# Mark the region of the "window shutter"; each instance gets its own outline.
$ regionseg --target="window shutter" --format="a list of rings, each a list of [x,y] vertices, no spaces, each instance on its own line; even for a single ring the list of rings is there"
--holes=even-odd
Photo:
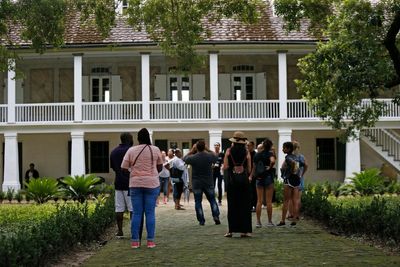
[[[111,97],[111,101],[122,101],[122,84],[121,77],[118,75],[112,75],[112,82]]]
[[[24,92],[23,83],[23,79],[16,79],[16,103],[24,103]]]
[[[264,100],[267,98],[266,89],[266,73],[262,72],[264,73],[257,73],[256,76],[256,99],[260,100]]]
[[[192,77],[193,86],[192,87],[192,99],[195,100],[204,100],[205,98],[205,75],[203,74],[194,74]]]
[[[154,88],[155,86],[155,91],[154,100],[163,101],[167,100],[167,79],[166,75],[157,74],[156,76],[155,74],[155,83]]]
[[[89,76],[82,76],[82,101],[86,102],[90,102],[89,85]]]
[[[229,74],[219,74],[218,77],[218,82],[219,96],[219,100],[231,100],[231,75]]]

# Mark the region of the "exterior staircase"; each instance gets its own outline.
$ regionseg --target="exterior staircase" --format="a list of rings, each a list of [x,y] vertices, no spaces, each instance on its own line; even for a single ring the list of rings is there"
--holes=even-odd
[[[361,138],[367,144],[390,164],[400,173],[400,135],[394,131],[389,129],[382,129],[373,128],[367,129],[362,131]]]

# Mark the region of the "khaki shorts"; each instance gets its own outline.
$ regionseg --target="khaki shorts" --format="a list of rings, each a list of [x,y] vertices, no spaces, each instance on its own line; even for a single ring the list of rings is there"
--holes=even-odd
[[[129,195],[128,197],[128,190],[124,191],[120,190],[115,190],[115,212],[124,212],[127,210],[131,212],[132,212],[132,208],[131,199]]]

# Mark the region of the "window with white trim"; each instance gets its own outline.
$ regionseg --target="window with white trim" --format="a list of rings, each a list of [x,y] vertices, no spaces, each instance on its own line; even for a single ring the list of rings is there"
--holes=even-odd
[[[90,98],[92,102],[110,102],[111,79],[111,75],[110,70],[108,67],[95,67],[90,71],[92,71],[92,75],[90,77]]]
[[[189,101],[190,99],[190,86],[191,82],[189,76],[179,75],[170,75],[168,80],[169,84],[169,99],[173,101]]]

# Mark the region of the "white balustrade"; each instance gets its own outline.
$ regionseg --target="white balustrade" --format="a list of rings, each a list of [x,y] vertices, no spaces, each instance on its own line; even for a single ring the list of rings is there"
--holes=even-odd
[[[383,103],[384,105],[381,116],[381,118],[387,118],[400,117],[400,105],[397,104],[392,101],[392,99],[377,99],[377,101]],[[363,107],[367,107],[371,105],[371,100],[367,99],[363,99],[365,100],[362,100],[362,105]]]
[[[211,119],[210,110],[210,101],[181,101],[177,102],[167,101],[150,101],[150,119],[155,120],[179,120],[202,119]]]
[[[288,118],[302,118],[304,119],[317,118],[315,114],[315,108],[311,109],[309,103],[305,100],[288,100],[287,102],[288,114]]]
[[[400,160],[400,141],[397,136],[394,135],[389,131],[385,129],[371,128],[363,130],[363,134],[366,136],[373,142],[378,146],[381,146],[383,151],[387,151],[388,155],[393,157],[396,161]]]
[[[240,101],[228,100],[219,100],[219,119],[279,119],[279,100],[244,100]]]
[[[4,105],[0,105],[0,123],[4,123],[7,122],[7,105],[5,104],[6,105],[2,104]]]
[[[42,103],[38,104],[16,104],[16,122],[62,122],[73,121],[74,114],[74,110],[73,103]]]
[[[218,103],[219,110],[218,119],[223,120],[246,119],[279,119],[279,100],[244,100],[240,101],[230,100],[220,100]],[[183,101],[179,102],[165,101],[150,101],[150,120],[204,120],[211,119],[211,105],[210,101]],[[142,120],[142,104],[139,100],[129,102],[86,102],[82,103],[82,117],[84,121],[105,121]],[[74,122],[74,108],[73,103],[41,103],[39,104],[16,104],[16,122]],[[310,106],[306,100],[287,100],[287,109],[288,119],[318,119],[315,113],[315,108],[310,110]],[[393,103],[391,99],[378,99],[378,101],[382,101],[384,105],[381,118],[386,119],[394,118],[396,119],[400,118],[400,105]],[[7,123],[7,103],[0,106],[0,123]],[[361,102],[362,106],[367,107],[371,105],[371,101],[366,99]]]
[[[111,120],[115,121],[126,120],[142,120],[142,115],[141,102],[86,102],[82,103],[83,107],[83,114],[82,119],[85,121],[107,121]]]

